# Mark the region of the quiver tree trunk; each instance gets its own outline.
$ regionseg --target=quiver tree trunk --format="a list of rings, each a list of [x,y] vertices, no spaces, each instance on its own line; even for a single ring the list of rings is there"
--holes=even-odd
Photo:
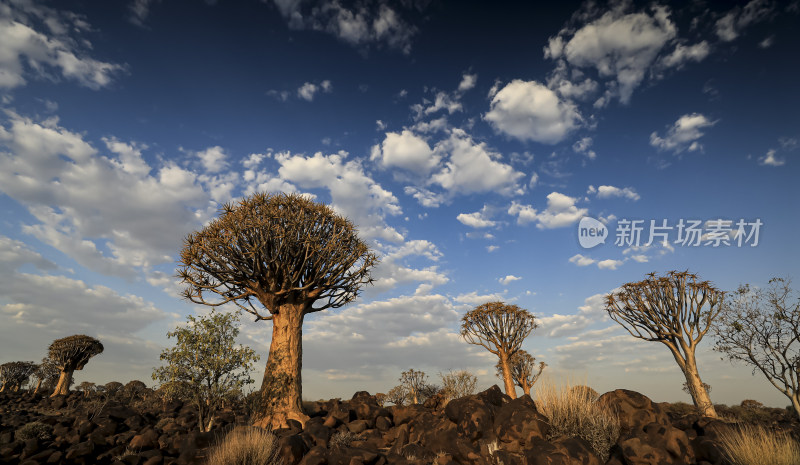
[[[297,305],[285,304],[272,316],[273,330],[269,354],[260,394],[260,410],[254,416],[254,425],[267,429],[275,429],[287,426],[287,420],[297,420],[304,426],[309,417],[304,414],[302,407],[302,390],[301,379],[302,357],[302,328],[305,306],[301,304]]]
[[[58,382],[53,392],[50,397],[54,397],[58,395],[65,395],[69,394],[69,388],[74,371],[74,367],[65,367],[60,373]]]
[[[696,364],[694,353],[692,352],[687,357],[683,370],[693,402],[703,416],[712,417],[716,418],[717,414],[706,389],[703,384],[700,378]]]
[[[509,361],[509,357],[504,353],[500,353],[500,361],[502,368],[504,385],[506,394],[513,399],[516,399],[516,395],[515,386],[512,375]]]

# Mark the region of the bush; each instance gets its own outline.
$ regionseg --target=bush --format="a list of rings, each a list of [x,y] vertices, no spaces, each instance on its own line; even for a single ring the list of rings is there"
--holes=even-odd
[[[208,465],[278,465],[282,462],[278,454],[276,435],[259,427],[237,427],[229,433],[216,445],[212,448],[207,460]]]
[[[329,448],[344,448],[349,447],[352,442],[360,439],[360,436],[349,431],[338,431],[332,435],[329,444]]]
[[[37,421],[26,424],[16,431],[15,436],[15,440],[26,440],[36,438],[43,440],[47,440],[52,438],[53,427],[51,426]]]
[[[551,430],[547,438],[549,440],[558,437],[578,437],[587,441],[603,463],[608,460],[611,447],[616,443],[620,433],[620,427],[619,420],[616,414],[603,405],[594,402],[584,389],[573,389],[579,386],[572,386],[568,383],[562,386],[557,386],[551,383],[544,383],[539,385],[536,393],[537,407],[539,411],[549,419]]]
[[[720,434],[720,440],[723,454],[732,465],[795,465],[800,463],[800,446],[788,434],[780,432],[772,432],[761,427],[744,424],[738,430],[733,428]]]
[[[763,405],[760,401],[749,399],[748,399],[741,401],[740,406],[746,409],[757,409],[763,407]]]

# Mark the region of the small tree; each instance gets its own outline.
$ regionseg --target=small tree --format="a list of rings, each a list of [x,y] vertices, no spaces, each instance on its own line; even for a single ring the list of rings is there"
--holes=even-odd
[[[59,367],[48,357],[44,357],[39,365],[36,366],[36,369],[33,374],[37,381],[34,391],[34,395],[36,395],[42,387],[47,391],[52,391],[55,387],[58,381],[60,373]]]
[[[89,360],[92,357],[103,352],[104,348],[100,341],[92,337],[84,335],[75,335],[56,340],[49,346],[49,357],[61,371],[58,383],[51,397],[59,395],[64,395],[68,394],[73,374],[75,370],[82,370]]]
[[[524,394],[530,395],[530,391],[541,375],[543,370],[547,366],[544,362],[540,362],[537,367],[536,359],[523,349],[521,349],[509,358],[509,366],[513,382],[523,390]],[[502,365],[499,361],[496,367],[497,372],[496,375],[503,380],[503,369]]]
[[[534,316],[526,310],[514,305],[508,305],[501,302],[489,302],[478,306],[465,314],[462,318],[461,335],[468,343],[482,346],[497,356],[503,371],[503,377],[506,394],[513,399],[516,395],[509,360],[521,347],[523,340],[538,326]]]
[[[426,380],[427,376],[424,372],[411,369],[402,373],[399,379],[403,387],[408,394],[408,398],[412,404],[420,403],[420,399],[427,385]]]
[[[241,390],[244,386],[253,382],[249,375],[253,363],[259,359],[252,349],[242,346],[235,347],[235,340],[239,332],[235,323],[239,321],[237,314],[212,312],[208,315],[197,318],[188,315],[188,324],[166,334],[170,338],[177,338],[176,347],[164,350],[160,357],[168,365],[154,369],[153,379],[162,383],[162,391],[191,401],[198,411],[198,423],[201,431],[206,432],[211,429],[216,412],[228,398]]]
[[[143,382],[139,380],[131,380],[122,387],[119,392],[124,399],[126,399],[126,402],[130,404],[134,402],[135,400],[144,398],[147,392],[147,385]]]
[[[759,370],[774,387],[790,399],[796,414],[800,417],[800,295],[792,289],[790,278],[772,278],[765,289],[753,289],[748,285],[740,286],[726,304],[714,329],[716,340],[715,350],[724,353],[730,361],[740,361],[753,367],[753,374]]]
[[[95,392],[96,391],[96,387],[95,383],[86,381],[84,381],[76,388],[80,391],[84,393],[84,397],[89,397],[91,393]]]
[[[451,371],[446,374],[439,373],[442,380],[442,390],[447,402],[451,400],[463,397],[474,393],[477,383],[477,377],[465,369],[454,372]]]
[[[104,385],[106,395],[110,398],[115,398],[121,393],[124,386],[122,383],[115,381],[111,381]]]
[[[354,301],[363,285],[372,282],[370,270],[378,261],[377,257],[358,236],[355,226],[348,220],[338,215],[328,206],[316,203],[301,195],[259,193],[233,204],[223,205],[221,215],[200,231],[189,235],[181,252],[179,276],[186,287],[184,297],[192,302],[215,307],[231,303],[255,316],[257,320],[272,320],[273,329],[269,355],[261,387],[262,408],[254,415],[254,425],[271,428],[280,427],[290,418],[304,423],[308,418],[303,412],[301,402],[302,326],[305,315],[331,308],[337,308]]]
[[[606,310],[611,318],[625,328],[632,336],[648,341],[657,341],[667,346],[685,376],[694,403],[703,415],[716,418],[716,412],[707,392],[704,388],[698,372],[695,355],[696,347],[708,331],[713,320],[719,313],[724,293],[713,287],[709,281],[700,281],[696,275],[688,272],[672,271],[661,277],[651,272],[644,281],[624,284],[619,292],[608,294],[606,304]]]
[[[16,361],[18,362],[10,362],[0,365],[0,379],[2,379],[2,387],[0,387],[0,392],[3,392],[7,390],[10,392],[18,392],[23,385],[28,381],[30,376],[36,371],[36,364],[32,362]]]
[[[393,387],[387,392],[384,398],[385,402],[389,402],[394,404],[398,406],[402,406],[407,402],[408,398],[408,392],[403,385]]]

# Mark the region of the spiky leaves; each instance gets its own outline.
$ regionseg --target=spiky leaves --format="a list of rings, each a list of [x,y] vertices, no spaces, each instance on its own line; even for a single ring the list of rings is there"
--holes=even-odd
[[[530,391],[541,375],[544,369],[548,365],[544,362],[540,362],[537,366],[535,357],[531,356],[527,351],[521,349],[509,358],[509,365],[513,382],[523,390],[524,394],[530,395]],[[501,363],[499,361],[496,366],[497,374],[499,378],[503,379],[503,371]]]
[[[192,302],[215,307],[229,303],[233,303],[259,320],[273,320],[273,332],[269,355],[261,390],[262,407],[256,412],[254,424],[265,427],[278,427],[286,425],[289,419],[304,422],[307,418],[302,411],[301,396],[302,325],[304,316],[309,313],[342,306],[356,299],[363,285],[373,282],[369,271],[378,261],[377,257],[358,236],[356,228],[349,220],[337,215],[331,208],[300,195],[259,193],[223,207],[220,216],[203,229],[188,236],[181,254],[179,276],[186,286],[184,297]]]
[[[762,289],[752,288],[748,285],[740,286],[726,302],[720,315],[713,328],[716,339],[715,350],[723,353],[732,361],[740,361],[753,367],[753,372],[760,371],[774,387],[790,399],[795,412],[800,416],[800,295],[791,286],[791,280],[787,278],[772,278],[767,287]]]
[[[89,360],[92,357],[103,352],[104,348],[100,341],[92,337],[84,335],[75,335],[56,340],[49,346],[48,353],[49,357],[61,371],[58,383],[52,395],[53,396],[69,393],[69,386],[74,370],[82,370]]]
[[[35,371],[37,366],[34,362],[18,361],[14,362],[10,362],[0,365],[0,392],[8,391],[9,392],[16,392],[27,382],[29,378]]]
[[[698,373],[695,355],[696,347],[708,331],[712,322],[719,314],[724,293],[716,288],[708,281],[700,280],[697,275],[687,272],[670,271],[664,277],[651,273],[642,281],[624,284],[619,292],[608,294],[606,302],[606,311],[611,318],[622,326],[633,336],[644,340],[661,342],[667,346],[684,374],[691,391],[694,403],[704,415],[715,417],[716,413]]]
[[[534,316],[530,312],[515,305],[509,305],[502,302],[487,302],[466,313],[462,318],[461,335],[468,343],[482,346],[492,353],[497,355],[503,368],[506,394],[512,397],[516,398],[509,360],[521,347],[523,341],[538,325]]]
[[[176,346],[163,351],[160,357],[167,365],[155,369],[152,378],[162,383],[161,392],[169,397],[180,398],[192,403],[198,409],[198,422],[201,431],[208,431],[212,426],[215,414],[225,399],[235,391],[240,391],[244,386],[253,382],[249,375],[253,363],[259,358],[252,349],[234,343],[239,331],[237,326],[238,316],[234,314],[213,312],[199,318],[190,315],[187,319],[187,325],[166,334],[170,338],[176,338]]]
[[[179,276],[186,286],[183,296],[194,303],[216,306],[231,302],[260,319],[269,319],[285,305],[303,303],[305,313],[340,307],[355,300],[362,286],[371,282],[370,270],[378,261],[377,257],[359,237],[353,223],[338,215],[327,205],[316,203],[301,195],[258,193],[235,204],[224,204],[220,216],[203,229],[188,236],[181,254]],[[267,309],[268,315],[255,302]],[[319,300],[321,305],[312,307]]]

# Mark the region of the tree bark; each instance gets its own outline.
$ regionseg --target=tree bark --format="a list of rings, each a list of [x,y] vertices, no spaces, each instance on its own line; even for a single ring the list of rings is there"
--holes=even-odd
[[[695,405],[703,416],[716,418],[717,414],[706,389],[703,385],[698,372],[694,355],[691,351],[687,356],[685,363],[685,369],[684,373]]]
[[[304,316],[305,304],[284,304],[273,316],[273,331],[268,360],[260,392],[260,410],[254,414],[254,425],[267,429],[275,429],[288,426],[287,420],[295,420],[304,425],[309,417],[304,414],[302,407],[302,390],[301,379],[302,357],[302,327]]]
[[[58,383],[53,393],[50,397],[54,397],[58,395],[67,395],[69,392],[69,387],[70,381],[74,372],[74,369],[70,367],[65,367],[60,374]]]
[[[500,352],[500,360],[503,371],[503,377],[505,388],[506,394],[512,398],[512,399],[516,399],[515,385],[514,384],[509,364],[509,358],[506,353]]]
[[[524,381],[521,387],[522,387],[524,394],[530,396],[531,386],[531,385]]]
[[[37,384],[33,393],[34,397],[37,394],[43,382],[43,379],[39,378],[41,379],[38,379]]]
[[[800,394],[796,392],[794,394],[790,396],[791,401],[794,409],[798,417],[800,417]]]

